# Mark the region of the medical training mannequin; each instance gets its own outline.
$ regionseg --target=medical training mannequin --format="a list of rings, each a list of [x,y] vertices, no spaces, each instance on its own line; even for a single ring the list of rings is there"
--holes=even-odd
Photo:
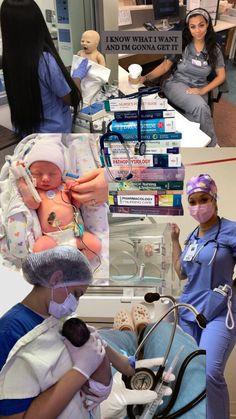
[[[185,310],[181,308],[179,323],[183,330],[193,336],[201,348],[206,349],[207,399],[207,419],[229,419],[229,397],[226,382],[224,376],[224,368],[236,341],[236,289],[233,285],[233,274],[236,258],[236,222],[218,217],[217,200],[217,188],[213,179],[207,174],[202,174],[188,180],[186,188],[190,214],[200,225],[188,235],[183,252],[179,242],[180,229],[176,224],[172,224],[171,233],[173,248],[173,263],[177,274],[180,279],[188,279],[179,302],[191,304],[205,315],[208,321],[206,329],[201,330],[192,315]],[[223,308],[215,298],[219,294],[212,290],[226,284],[229,286],[229,296],[232,291],[232,311],[229,319],[226,299]]]
[[[219,47],[216,42],[216,36],[212,25],[212,21],[210,15],[205,9],[197,8],[189,12],[185,19],[185,25],[183,29],[183,51],[182,56],[170,55],[157,67],[145,76],[141,78],[141,83],[148,81],[166,74],[172,67],[177,66],[175,71],[167,79],[163,84],[163,91],[168,99],[175,105],[185,111],[184,116],[194,122],[200,123],[200,129],[210,137],[212,141],[207,145],[213,147],[217,144],[217,140],[210,109],[207,103],[208,93],[225,81],[225,67],[223,55]],[[208,82],[207,77],[214,69],[215,75],[212,81]]]
[[[0,16],[3,50],[3,69],[6,91],[11,114],[11,121],[16,131],[22,138],[29,134],[37,132],[52,133],[70,133],[72,129],[72,123],[76,118],[77,111],[82,101],[80,90],[80,82],[86,76],[89,69],[88,60],[83,61],[74,71],[71,77],[60,57],[53,42],[42,13],[37,4],[32,0],[21,0],[17,1],[3,0],[1,7]],[[70,106],[74,107],[72,115]]]
[[[77,55],[88,59],[97,63],[98,64],[105,66],[106,65],[104,56],[99,52],[97,48],[100,41],[100,37],[99,33],[93,30],[88,30],[83,33],[81,39],[81,45],[83,49],[77,52]]]
[[[64,162],[63,149],[60,141],[55,136],[54,139],[46,137],[34,144],[32,148],[25,158],[26,165],[29,169],[36,184],[36,189],[41,199],[41,202],[36,202],[23,178],[17,179],[17,185],[24,202],[30,209],[36,209],[43,235],[36,240],[33,246],[33,252],[39,252],[56,246],[59,244],[69,244],[75,246],[84,253],[89,260],[98,255],[101,249],[101,242],[95,235],[83,230],[83,222],[79,211],[80,201],[75,192],[71,197],[70,188],[74,181],[69,180],[64,182],[61,177],[64,171]]]
[[[60,414],[60,419],[88,419],[92,417],[85,406],[87,399],[91,408],[91,400],[97,405],[109,395],[111,388],[107,386],[107,395],[98,391],[88,392],[84,385],[101,363],[105,355],[104,342],[96,331],[92,330],[88,341],[80,348],[74,346],[61,335],[61,319],[70,315],[76,310],[81,296],[85,293],[88,286],[92,281],[92,272],[88,261],[79,250],[70,246],[59,246],[52,249],[38,253],[30,253],[23,262],[22,267],[24,278],[33,286],[32,290],[24,299],[9,310],[0,320],[0,415],[9,418],[13,415],[19,419],[25,417],[32,419],[57,418]],[[143,401],[150,402],[156,398],[156,393],[152,391],[127,391]],[[93,418],[99,418],[98,410],[93,406]],[[117,404],[113,411],[119,411],[121,405]],[[153,365],[157,365],[158,358],[151,360]],[[170,389],[166,394],[172,394]]]

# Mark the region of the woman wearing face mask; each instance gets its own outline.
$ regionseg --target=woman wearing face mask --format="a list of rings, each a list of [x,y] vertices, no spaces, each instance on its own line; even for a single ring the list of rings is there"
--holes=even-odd
[[[105,411],[102,417],[124,418],[127,404],[151,402],[156,399],[156,392],[149,390],[126,390],[123,381],[116,379],[114,391],[112,385],[110,366],[103,366],[102,377],[111,384],[96,383],[90,378],[105,359],[105,352],[110,362],[123,372],[133,374],[133,355],[130,360],[117,352],[123,352],[132,341],[135,349],[136,336],[120,336],[120,330],[106,330],[104,338],[110,340],[111,347],[103,340],[95,329],[90,327],[90,336],[87,342],[81,347],[74,346],[62,336],[62,318],[71,314],[77,309],[79,299],[85,292],[92,279],[92,273],[89,263],[85,257],[78,249],[68,246],[58,246],[52,249],[42,252],[29,254],[22,264],[23,275],[28,282],[33,285],[33,289],[24,299],[9,310],[0,320],[0,417],[19,419],[43,419],[47,418],[74,419],[100,419],[100,403],[107,398],[112,388],[114,395],[104,407]],[[145,361],[151,367],[158,365],[162,362],[163,358],[154,358]],[[170,395],[172,390],[166,387],[164,395]],[[117,346],[117,351],[112,350],[112,346]]]
[[[218,217],[217,198],[217,188],[213,179],[206,173],[190,179],[187,183],[187,192],[190,215],[200,224],[188,235],[183,252],[179,241],[180,229],[176,224],[171,224],[171,234],[173,249],[173,262],[176,273],[180,279],[188,279],[179,301],[191,304],[204,313],[208,321],[206,329],[200,329],[191,313],[184,309],[180,310],[180,326],[188,333],[194,337],[200,347],[206,349],[207,354],[206,361],[207,385],[207,419],[229,419],[229,397],[224,375],[224,369],[228,358],[235,344],[236,338],[236,294],[233,285],[233,275],[236,259],[236,222]],[[226,296],[219,292],[218,287],[228,285]],[[218,291],[213,291],[217,287]],[[227,306],[227,302],[232,307]]]
[[[91,333],[89,339],[84,346],[73,351],[68,341],[64,341],[60,331],[61,327],[60,319],[69,315],[76,310],[80,298],[84,293],[92,279],[92,274],[90,266],[87,260],[79,250],[68,246],[61,246],[50,250],[29,255],[23,263],[22,268],[25,279],[34,286],[32,290],[23,301],[11,308],[0,320],[0,417],[39,419],[44,418],[72,418],[90,419],[90,413],[85,409],[80,390],[84,384],[101,363],[105,354],[104,344],[95,331]],[[95,410],[94,418],[98,417]]]

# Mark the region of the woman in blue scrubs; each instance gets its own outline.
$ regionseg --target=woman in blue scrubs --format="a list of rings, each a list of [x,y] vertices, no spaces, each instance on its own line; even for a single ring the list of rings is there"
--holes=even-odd
[[[49,133],[70,133],[72,129],[72,119],[75,119],[77,110],[82,100],[79,88],[80,82],[86,75],[89,69],[87,60],[83,61],[73,74],[73,79],[63,63],[55,47],[43,16],[40,9],[33,0],[4,0],[1,7],[0,18],[3,49],[3,71],[8,102],[10,107],[12,123],[17,133],[23,137],[34,132]],[[71,112],[70,106],[73,107],[73,118]]]
[[[185,116],[191,121],[200,123],[200,129],[208,135],[211,139],[209,146],[216,146],[217,140],[210,109],[207,102],[208,98],[208,93],[224,82],[225,78],[225,67],[223,55],[219,47],[216,42],[216,36],[213,27],[211,18],[209,14],[205,9],[197,8],[188,13],[185,20],[185,25],[183,29],[183,51],[182,55],[168,55],[164,61],[151,72],[142,78],[142,82],[148,81],[166,74],[171,68],[176,67],[176,69],[168,78],[164,83],[163,90],[167,98],[175,105],[185,111]],[[209,82],[207,78],[214,69],[215,75],[213,80]]]
[[[111,396],[105,403],[100,417],[98,407],[91,416],[86,409],[84,402],[85,398],[93,402],[94,408],[110,395],[110,386],[102,391],[93,389],[92,393],[83,385],[100,364],[104,355],[103,341],[101,341],[99,335],[116,350],[128,356],[133,355],[137,348],[137,332],[104,329],[90,334],[92,338],[81,348],[73,348],[73,345],[66,345],[61,335],[62,319],[77,311],[80,298],[86,291],[93,278],[90,264],[80,251],[70,246],[58,246],[46,251],[29,254],[22,264],[23,277],[34,287],[25,298],[7,311],[0,319],[0,417],[19,419],[27,417],[35,419],[47,418],[74,419],[88,419],[101,417],[105,419],[125,419],[127,405],[151,403],[156,397],[156,392],[151,390],[134,390],[126,389],[119,373],[115,375]],[[205,389],[205,356],[195,358],[188,367],[182,381],[178,398],[174,402],[174,411],[181,409]],[[147,368],[158,367],[163,361],[162,357],[166,352],[172,330],[172,323],[162,322],[149,337],[144,347],[143,360],[137,362],[137,367],[140,367],[140,362]],[[171,363],[180,347],[183,347],[174,371],[174,375],[186,357],[197,349],[196,343],[179,328],[177,328],[167,363]],[[205,402],[203,400],[186,413],[182,412],[182,418],[204,418]],[[171,395],[169,386],[164,389],[163,396]],[[150,324],[144,333],[152,328]]]
[[[213,179],[206,173],[190,179],[187,183],[187,192],[190,214],[199,224],[188,237],[182,252],[179,241],[180,229],[176,224],[172,224],[171,234],[173,247],[173,261],[175,269],[180,279],[187,279],[179,301],[191,304],[204,314],[208,321],[206,329],[200,329],[191,313],[185,309],[181,309],[179,322],[183,330],[194,337],[200,348],[206,349],[207,354],[206,361],[207,385],[207,419],[229,419],[229,398],[227,386],[224,376],[225,365],[235,344],[236,338],[236,289],[233,279],[233,273],[236,261],[236,222],[218,217],[217,200],[217,188]],[[226,297],[213,289],[228,284],[228,293]],[[226,306],[231,294],[231,310]]]

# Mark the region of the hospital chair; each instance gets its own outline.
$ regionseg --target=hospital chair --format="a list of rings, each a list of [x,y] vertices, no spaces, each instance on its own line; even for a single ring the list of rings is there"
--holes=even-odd
[[[227,93],[229,92],[229,88],[228,83],[226,78],[225,81],[219,86],[212,91],[208,93],[208,104],[211,110],[211,114],[213,118],[214,104],[219,102],[223,93]],[[145,82],[146,87],[153,87],[159,85],[162,87],[165,80],[170,76],[171,72],[171,69],[170,72],[159,78],[154,79],[151,81]],[[179,107],[168,99],[168,103],[175,109],[180,113],[184,115],[186,111]],[[208,77],[209,82],[214,79],[216,73],[212,72]],[[158,94],[162,97],[165,97],[164,93],[162,91]]]
[[[223,93],[228,93],[229,91],[229,86],[226,78],[224,82],[219,86],[212,91],[208,93],[208,104],[211,110],[211,115],[213,118],[214,104],[219,102]],[[145,82],[145,85],[151,87],[159,85],[161,87],[162,87],[164,82],[175,70],[175,66],[173,66],[166,74],[158,78]],[[181,108],[179,107],[168,99],[168,103],[175,109],[183,115],[185,114],[185,111]],[[217,41],[221,48],[224,56],[223,45],[223,39],[220,34],[217,33]],[[215,76],[215,72],[213,70],[208,77],[209,82],[213,80]],[[165,97],[164,93],[160,91],[160,96]]]
[[[219,86],[212,91],[208,93],[208,104],[211,110],[211,114],[213,118],[214,104],[219,102],[223,93],[228,93],[229,91],[229,86],[226,78],[224,82]],[[209,83],[213,78],[214,80],[214,72],[213,72],[209,75],[208,79]]]

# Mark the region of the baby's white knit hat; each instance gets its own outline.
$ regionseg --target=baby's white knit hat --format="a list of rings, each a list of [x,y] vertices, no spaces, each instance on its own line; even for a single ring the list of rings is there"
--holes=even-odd
[[[37,161],[45,161],[50,162],[56,165],[61,171],[63,174],[65,166],[64,155],[63,145],[61,141],[61,134],[50,134],[48,135],[39,135],[35,143],[29,152],[25,157],[25,162],[28,168],[33,163]]]

